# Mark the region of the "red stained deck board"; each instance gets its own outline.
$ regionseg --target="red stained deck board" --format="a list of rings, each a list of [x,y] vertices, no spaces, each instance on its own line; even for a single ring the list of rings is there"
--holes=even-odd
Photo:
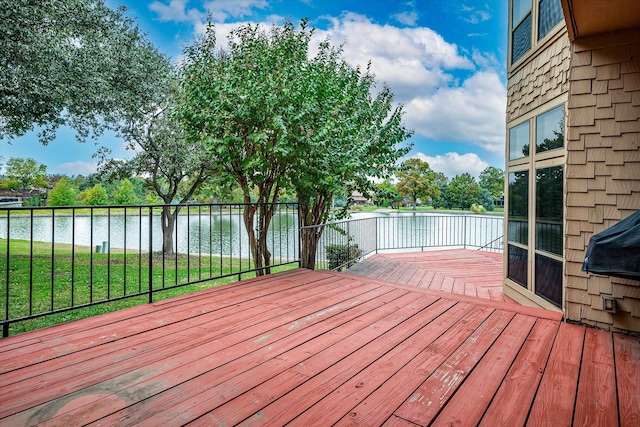
[[[404,257],[416,271],[408,280],[407,263],[388,258],[386,278],[396,280],[391,273],[405,275],[403,285],[351,274],[298,270],[250,280],[144,306],[136,312],[124,310],[83,321],[53,327],[0,341],[0,366],[13,354],[20,354],[21,365],[0,377],[0,425],[40,424],[45,425],[129,425],[213,424],[272,425],[323,420],[348,425],[392,425],[411,426],[457,420],[465,425],[515,418],[519,425],[529,403],[528,424],[564,424],[568,412],[568,423],[607,423],[607,417],[623,425],[638,425],[639,339],[596,331],[560,322],[561,313],[463,295],[449,294],[414,285],[435,272],[423,268],[422,253]],[[495,288],[479,277],[476,251],[445,251],[427,254],[434,270],[440,260],[446,263],[437,273],[454,281],[461,277],[478,292]],[[106,328],[116,335],[111,340],[85,345]],[[499,411],[501,402],[513,412]],[[64,341],[75,342],[76,349],[64,345]],[[580,414],[595,407],[597,414]],[[454,268],[466,262],[463,273]],[[37,360],[49,350],[49,359]],[[35,349],[34,356],[20,347]],[[427,410],[420,402],[432,401]],[[22,401],[30,402],[20,411]]]
[[[398,328],[391,333],[387,333],[379,339],[371,342],[324,370],[320,370],[317,363],[324,363],[318,358],[295,368],[295,370],[310,377],[308,381],[293,389],[281,398],[263,408],[257,413],[240,424],[245,426],[274,425],[283,425],[310,408],[317,401],[324,399],[334,390],[385,355],[405,348],[405,342],[411,338],[411,331],[424,330],[423,326],[444,313],[454,305],[453,301],[440,300],[428,307],[422,306],[419,313],[402,323],[403,328]],[[408,330],[403,330],[405,325]],[[402,347],[397,345],[403,343]]]
[[[620,425],[624,427],[640,426],[640,339],[616,334],[614,336],[614,347],[616,370],[616,376],[618,388],[618,396],[620,415]]]
[[[416,389],[426,377],[430,375],[480,327],[494,311],[485,307],[477,307],[468,312],[448,330],[439,337],[405,365],[394,375],[386,381],[352,409],[339,421],[334,425],[343,426],[353,425],[372,426],[383,424],[392,414],[395,408],[402,404],[408,391]]]
[[[404,420],[396,416],[392,416],[384,423],[382,427],[414,427],[418,425],[413,423],[412,423],[406,420]]]
[[[581,361],[582,350],[584,341],[585,327],[566,323],[562,323],[559,329],[535,399],[527,421],[533,425],[546,425],[571,426],[573,417],[574,407]]]
[[[31,381],[23,381],[12,389],[15,394],[43,387],[60,386],[62,382],[69,383],[72,379],[60,368],[73,365],[74,378],[78,381],[85,381],[79,376],[99,370],[99,375],[116,375],[117,366],[113,365],[114,359],[122,363],[132,356],[131,348],[137,348],[135,364],[142,366],[160,360],[219,337],[249,328],[264,321],[279,319],[283,322],[289,322],[312,313],[313,306],[305,306],[287,311],[279,311],[274,319],[272,312],[262,312],[255,315],[256,301],[244,311],[240,310],[241,305],[236,304],[221,312],[216,312],[214,318],[210,315],[203,315],[204,320],[177,323],[167,326],[160,335],[151,333],[134,335],[105,345],[114,348],[110,352],[102,348],[95,348],[81,354],[82,359],[75,355],[70,355],[64,359],[68,363],[58,360],[48,364],[42,363],[16,373],[34,376],[33,371],[47,372],[54,369],[58,370],[47,375],[46,383],[41,380]],[[320,301],[324,304],[344,304],[346,299],[361,295],[361,291],[344,285],[342,281],[334,279],[334,283],[323,287],[317,286],[298,293],[298,303]],[[236,315],[235,322],[225,324],[224,327],[215,326],[215,322],[232,314]],[[324,295],[326,288],[333,289],[341,284],[345,286],[329,297]],[[16,376],[12,373],[3,377],[7,384]],[[278,301],[283,305],[291,304],[287,299]],[[291,302],[296,303],[295,297]],[[129,369],[130,365],[122,368]]]
[[[474,250],[462,249],[451,249],[453,250],[416,252],[410,253],[391,253],[377,254],[349,269],[347,273],[357,275],[364,275],[400,284],[404,284],[452,293],[502,301],[506,301],[502,295],[502,275],[503,268],[502,255]],[[408,281],[406,274],[412,274]],[[491,292],[486,291],[491,288]]]
[[[495,311],[488,319],[469,335],[465,342],[400,405],[394,414],[403,419],[422,425],[427,425],[434,419],[482,357],[512,319],[515,314],[503,311]]]
[[[203,371],[214,369],[219,364],[245,356],[249,349],[255,352],[261,349],[268,354],[271,342],[259,340],[264,333],[263,329],[258,330],[254,327],[246,327],[240,331],[220,336],[209,343],[205,342],[173,356],[148,364],[136,359],[131,361],[132,365],[123,368],[127,372],[116,375],[111,374],[106,378],[78,378],[83,384],[77,384],[65,393],[75,398],[74,390],[82,390],[80,395],[94,396],[95,400],[112,401],[111,405],[104,405],[112,412],[112,406],[123,403],[117,395],[105,397],[100,395],[99,390],[106,389],[118,390],[125,395],[133,393],[139,398],[148,397],[149,393],[154,394],[159,391],[157,387],[168,388],[188,379],[190,375],[201,375]],[[296,345],[291,331],[304,328],[305,332],[299,334],[314,334],[323,333],[324,329],[317,328],[313,329],[307,326],[323,321],[324,328],[330,328],[334,322],[340,322],[344,316],[357,315],[359,311],[381,303],[375,302],[368,305],[364,301],[383,296],[373,294],[367,298],[361,297],[355,310],[348,310],[353,305],[345,304],[343,311],[329,311],[322,315],[304,318],[302,323],[276,321],[281,334],[289,338],[290,345]],[[17,423],[48,407],[56,407],[56,400],[50,401],[50,396],[37,394],[23,394],[23,402],[16,403],[28,407],[37,399],[44,402],[15,417]],[[87,407],[84,413],[77,410],[64,419],[63,425],[77,425],[79,420],[86,421],[86,417],[95,417],[101,414],[96,409]],[[56,387],[51,393],[61,395],[60,387]],[[59,400],[65,401],[68,397],[62,396]],[[261,327],[269,330],[268,323]],[[278,338],[274,332],[274,340]]]
[[[434,421],[437,425],[458,425],[465,426],[478,424],[511,366],[535,322],[534,318],[520,315],[516,315],[501,335],[483,357],[439,414]],[[482,389],[482,393],[477,392]]]
[[[524,425],[535,395],[551,350],[558,327],[558,322],[549,320],[539,319],[534,326],[521,349],[513,365],[507,374],[493,400],[483,417],[480,425],[489,427],[498,426],[507,426]]]
[[[177,406],[173,406],[166,396],[158,396],[132,408],[127,408],[122,412],[131,414],[129,419],[139,422],[143,419],[146,424],[156,425],[161,420],[167,420],[169,415],[161,413],[169,408],[173,412],[180,413],[182,417],[195,418],[228,402],[234,408],[231,415],[235,416],[248,409],[235,402],[244,402],[242,398],[246,392],[253,393],[251,384],[264,390],[264,383],[277,387],[294,388],[293,383],[303,381],[308,375],[290,368],[302,363],[307,366],[310,362],[308,358],[317,358],[320,364],[331,363],[317,354],[324,353],[337,358],[327,349],[336,348],[341,352],[349,352],[349,346],[357,346],[359,342],[364,343],[381,333],[366,326],[372,324],[387,325],[388,329],[393,326],[389,319],[394,310],[409,313],[416,310],[411,306],[416,304],[415,296],[405,295],[385,306],[379,306],[375,309],[363,314],[358,318],[359,322],[352,322],[353,329],[343,329],[313,338],[298,347],[294,347],[283,352],[273,354],[271,358],[259,365],[250,365],[237,375],[229,377],[225,380],[219,373],[212,378],[198,379],[180,386],[172,392],[174,396],[177,392]],[[263,395],[274,392],[271,388],[267,388]],[[345,344],[346,340],[347,348],[339,344]],[[186,406],[181,405],[184,399]],[[271,380],[274,376],[278,380]],[[246,416],[252,415],[250,411]],[[290,375],[292,370],[295,375]],[[220,401],[221,396],[225,399]]]
[[[618,424],[617,392],[613,349],[612,334],[604,331],[593,329],[586,329],[581,368],[578,387],[573,425],[598,426],[610,426]]]
[[[450,309],[434,319],[427,327],[421,328],[400,345],[395,347],[352,377],[293,420],[293,424],[309,426],[317,423],[324,425],[333,425],[349,412],[354,407],[384,383],[390,376],[394,375],[406,364],[421,353],[427,351],[430,344],[436,340],[450,328],[452,322],[456,322],[471,310],[472,306],[465,304],[457,304]],[[425,313],[430,317],[432,313]]]
[[[246,295],[243,297],[228,299],[221,298],[213,300],[207,298],[198,302],[197,309],[189,310],[168,306],[149,314],[143,322],[127,323],[125,329],[113,324],[105,325],[105,332],[119,330],[116,337],[103,335],[109,339],[101,339],[102,329],[98,329],[96,334],[89,335],[77,334],[78,338],[60,347],[55,340],[42,343],[47,346],[38,352],[31,352],[30,357],[40,362],[28,370],[23,369],[19,372],[12,372],[7,375],[5,381],[9,383],[47,372],[50,366],[42,362],[53,358],[57,359],[55,365],[58,369],[65,364],[74,365],[83,360],[93,359],[93,354],[103,354],[110,353],[103,346],[118,348],[124,346],[130,347],[141,346],[147,351],[151,351],[145,333],[164,325],[163,336],[165,344],[169,342],[188,339],[189,335],[198,334],[199,330],[194,327],[206,329],[208,324],[218,318],[226,317],[232,314],[236,316],[236,322],[228,326],[227,333],[243,323],[251,324],[257,320],[253,310],[260,300],[252,299],[246,300]],[[314,288],[303,291],[295,290],[285,293],[280,293],[279,303],[295,303],[307,298],[324,298],[323,293],[331,291],[337,287],[347,291],[349,281],[338,281],[334,278],[333,282],[315,281]],[[14,363],[19,363],[19,355],[10,354],[6,356],[14,358]],[[73,354],[83,348],[90,349],[78,355]],[[163,322],[156,319],[172,319]],[[10,360],[6,365],[13,366]],[[91,367],[94,371],[98,366]],[[130,338],[127,342],[121,341]]]
[[[335,372],[356,371],[374,361],[375,355],[392,350],[396,343],[407,338],[415,328],[419,328],[424,317],[419,315],[423,310],[417,310],[430,300],[422,300],[413,302],[394,313],[391,309],[388,315],[362,330],[355,331],[349,336],[341,337],[340,341],[325,344],[323,348],[310,352],[307,345],[302,352],[298,349],[278,357],[278,361],[285,365],[286,370],[282,370],[278,375],[239,396],[235,399],[209,412],[194,425],[210,425],[221,420],[228,424],[236,424],[258,412],[265,413],[262,408],[267,404],[299,386],[306,380],[320,373],[328,372],[335,377]],[[206,412],[206,406],[210,406],[210,396],[203,396],[201,400],[204,407],[195,411],[195,414]],[[314,355],[303,360],[299,360],[301,354],[313,353]],[[291,377],[296,381],[289,381],[288,386],[282,386]],[[332,366],[338,363],[342,366],[339,370]],[[400,321],[408,315],[412,320]],[[234,387],[241,390],[234,378]],[[152,426],[155,420],[149,420]]]

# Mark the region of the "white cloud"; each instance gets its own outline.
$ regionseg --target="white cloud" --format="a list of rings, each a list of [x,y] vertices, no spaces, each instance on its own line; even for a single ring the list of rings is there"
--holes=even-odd
[[[487,4],[486,4],[481,8],[463,5],[461,9],[462,13],[462,19],[465,21],[473,24],[477,24],[486,21],[490,19],[492,15],[491,10]]]
[[[77,161],[73,162],[69,162],[58,165],[57,169],[66,174],[71,175],[89,175],[96,172],[98,164],[94,162]]]
[[[191,22],[196,27],[206,20],[209,14],[214,22],[223,22],[229,18],[241,18],[247,16],[251,16],[254,8],[263,9],[269,6],[267,0],[212,0],[204,3],[202,9],[187,7],[188,0],[171,0],[168,4],[163,1],[157,0],[149,5],[149,9],[157,13],[160,20],[164,21],[183,22]]]
[[[477,154],[473,153],[460,154],[455,152],[450,152],[443,155],[438,155],[434,157],[419,153],[413,156],[427,162],[432,170],[442,173],[450,179],[456,176],[464,173],[468,173],[472,176],[477,179],[480,173],[490,165],[481,159]]]
[[[480,71],[465,80],[461,86],[445,87],[440,89],[430,96],[424,97],[416,97],[405,105],[406,114],[405,118],[408,126],[414,129],[417,134],[435,140],[455,142],[467,142],[475,144],[494,154],[504,153],[505,133],[505,117],[506,87],[495,71]]]
[[[392,17],[402,24],[410,26],[415,26],[417,22],[419,15],[414,11],[410,12],[403,12],[398,14],[392,15]]]
[[[461,54],[457,45],[446,41],[441,35],[427,27],[409,28],[402,28],[374,23],[368,18],[362,15],[353,13],[346,13],[339,17],[328,17],[330,24],[326,31],[318,31],[319,40],[328,36],[334,44],[344,43],[344,56],[349,63],[363,67],[370,61],[377,81],[386,83],[391,87],[399,102],[406,103],[415,96],[430,94],[436,87],[449,84],[453,79],[448,70],[473,70],[475,66],[469,58]]]
[[[464,50],[453,43],[448,42],[438,33],[428,27],[406,28],[372,22],[370,18],[356,13],[346,12],[339,16],[327,16],[320,18],[328,21],[327,30],[317,30],[312,43],[311,53],[320,41],[328,37],[334,45],[344,44],[343,54],[347,62],[365,68],[370,61],[377,82],[389,84],[397,101],[404,104],[406,124],[419,136],[438,141],[473,143],[494,155],[504,153],[506,87],[501,78],[502,65],[493,54],[474,49]],[[245,0],[235,5],[232,12],[230,2],[208,2],[229,16],[233,13],[248,15],[252,7],[261,7],[264,3],[259,0]],[[216,23],[217,44],[222,47],[227,45],[227,37],[230,31],[246,22]],[[177,9],[176,16],[197,18],[198,14],[185,9],[185,0],[174,0],[165,7]],[[470,16],[486,17],[472,7],[463,7],[463,12]],[[273,16],[265,23],[268,27],[282,17]],[[195,23],[196,32],[202,32],[204,20]],[[481,10],[489,13],[486,6]]]

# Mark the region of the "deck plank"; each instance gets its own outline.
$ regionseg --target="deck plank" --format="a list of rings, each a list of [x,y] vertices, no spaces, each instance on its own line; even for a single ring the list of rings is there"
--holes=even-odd
[[[383,384],[369,395],[334,425],[341,426],[355,425],[366,426],[382,425],[394,412],[394,408],[399,407],[405,399],[407,391],[415,389],[429,376],[484,323],[494,310],[485,307],[475,307],[477,308],[468,312],[444,334],[439,337]]]
[[[562,323],[560,312],[524,307],[496,295],[492,279],[483,277],[487,267],[501,269],[501,256],[478,255],[476,250],[405,254],[400,257],[376,256],[383,267],[371,276],[300,269],[236,283],[109,314],[0,340],[0,421],[0,425],[214,425],[306,425],[310,424],[371,425],[509,424],[520,425],[638,425],[639,339]],[[476,293],[492,299],[442,292],[445,281],[453,288],[456,279],[464,280],[465,292],[475,287]],[[425,287],[425,281],[439,277],[438,291]]]
[[[402,403],[394,413],[398,417],[415,423],[424,425],[428,424],[434,419],[489,348],[513,318],[514,314],[503,311],[495,311],[486,321],[472,333],[462,345]]]
[[[425,321],[421,324],[429,324],[428,328],[423,327],[418,330],[400,345],[386,353],[335,389],[321,400],[294,419],[294,424],[308,426],[317,423],[324,425],[332,425],[350,412],[352,408],[362,401],[411,360],[428,349],[430,344],[435,341],[450,327],[452,322],[457,322],[474,307],[463,303],[454,306],[430,322]],[[432,317],[431,313],[423,312],[428,318]]]
[[[65,393],[61,399],[75,398],[74,391],[83,387],[83,394],[99,395],[98,390],[110,387],[117,389],[137,390],[142,389],[147,393],[156,391],[153,386],[160,380],[167,386],[179,384],[182,378],[188,378],[191,369],[200,375],[202,359],[218,353],[223,352],[225,360],[233,360],[244,355],[247,349],[245,342],[249,341],[253,350],[269,347],[270,342],[258,341],[264,334],[264,329],[255,330],[256,323],[265,328],[273,324],[278,325],[280,334],[289,335],[301,328],[307,328],[331,315],[334,322],[338,313],[346,313],[351,315],[379,303],[366,304],[367,301],[382,297],[392,289],[384,290],[378,289],[359,294],[354,301],[345,301],[340,310],[336,309],[301,318],[299,313],[287,322],[279,318],[262,322],[257,317],[252,325],[249,319],[234,332],[228,330],[229,325],[223,317],[218,323],[222,322],[223,330],[219,332],[219,326],[213,324],[211,330],[214,335],[201,334],[198,340],[183,348],[178,353],[174,351],[152,363],[142,358],[132,360],[120,367],[122,372],[117,367],[96,372],[88,378],[84,376],[74,376],[64,388],[61,384],[45,389],[50,393],[21,393],[7,403],[6,408],[1,408],[2,412],[22,408],[30,408],[21,418],[41,410],[41,405],[47,405],[53,396]],[[162,380],[163,375],[169,371],[173,374],[169,381]],[[70,419],[67,425],[75,425],[74,419]],[[90,416],[98,416],[97,412],[93,410]],[[141,396],[145,393],[136,391],[136,396]],[[327,321],[324,326],[331,325],[333,321]],[[355,306],[357,310],[348,310]],[[223,356],[216,356],[217,361]],[[115,400],[120,401],[116,395]]]
[[[639,402],[640,394],[640,356],[640,339],[616,334],[614,336],[614,347],[619,407],[620,411],[620,425],[625,427],[640,426],[640,406]]]
[[[556,335],[559,323],[549,320],[538,320],[531,331],[512,366],[503,381],[492,402],[483,417],[480,425],[490,427],[501,425],[507,426],[524,425],[533,402]]]
[[[574,425],[605,426],[618,425],[618,411],[616,393],[617,395],[612,336],[609,332],[588,328],[586,331],[576,402],[574,420]]]
[[[438,425],[477,425],[491,402],[529,333],[535,323],[534,319],[526,316],[516,315],[469,375],[465,381],[447,403],[433,422]],[[482,389],[482,393],[477,392]]]
[[[581,358],[585,332],[585,327],[566,323],[562,323],[559,329],[537,393],[528,420],[529,424],[537,426],[572,426],[575,399],[581,362]],[[562,399],[557,397],[562,395]]]

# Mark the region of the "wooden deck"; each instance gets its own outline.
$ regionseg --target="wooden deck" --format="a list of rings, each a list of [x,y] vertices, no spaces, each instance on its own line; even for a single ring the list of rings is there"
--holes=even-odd
[[[384,253],[376,254],[348,269],[347,273],[354,274],[406,285],[493,300],[507,302],[516,302],[502,293],[503,268],[503,254],[463,249],[446,250],[402,253]]]
[[[350,425],[373,426],[458,425],[516,426],[521,425],[640,426],[640,340],[561,322],[559,314],[509,303],[453,294],[348,274],[297,269],[36,331],[0,340],[0,426],[44,425],[65,426],[90,425],[188,425],[301,426]]]

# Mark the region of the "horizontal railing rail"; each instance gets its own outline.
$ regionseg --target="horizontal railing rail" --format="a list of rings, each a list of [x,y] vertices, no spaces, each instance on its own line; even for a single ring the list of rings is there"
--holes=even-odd
[[[333,270],[341,270],[348,267],[370,254],[386,251],[411,250],[427,250],[458,247],[497,252],[502,252],[503,218],[498,216],[479,215],[405,214],[392,214],[394,215],[379,216],[328,223],[320,240],[316,257],[316,268],[325,268]]]
[[[180,208],[173,232],[164,240],[161,223],[163,206],[33,207],[0,207],[0,317],[3,337],[8,336],[11,324],[32,322],[31,329],[45,316],[59,315],[61,321],[77,318],[70,310],[90,310],[95,306],[108,303],[117,308],[120,301],[153,302],[157,294],[185,286],[232,278],[240,280],[242,276],[257,271],[249,246],[243,218],[244,204],[200,204],[196,205],[169,205],[170,211]],[[299,263],[299,229],[297,204],[279,203],[269,231],[268,242],[273,268]]]

